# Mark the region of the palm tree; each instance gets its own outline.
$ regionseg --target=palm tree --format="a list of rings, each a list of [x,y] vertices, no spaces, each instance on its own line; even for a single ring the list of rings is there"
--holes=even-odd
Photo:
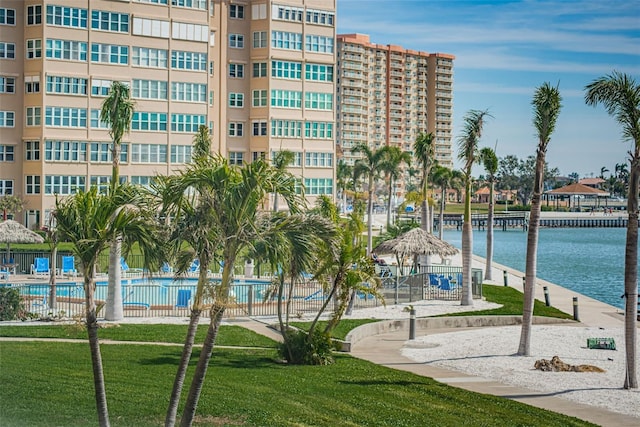
[[[259,222],[258,213],[264,199],[268,194],[277,193],[284,198],[292,214],[299,212],[303,201],[302,196],[296,193],[296,178],[289,173],[278,170],[260,159],[242,167],[229,165],[226,159],[216,156],[207,165],[197,163],[187,168],[178,178],[183,189],[198,188],[206,189],[209,219],[203,227],[209,228],[210,236],[216,240],[212,244],[220,248],[223,264],[222,276],[220,282],[216,287],[210,311],[210,322],[187,398],[180,426],[188,426],[192,424],[214,345],[221,322],[228,303],[233,282],[233,270],[238,254],[259,237],[262,231],[256,226]]]
[[[382,170],[382,162],[384,154],[383,148],[373,151],[366,144],[359,144],[354,147],[352,152],[358,152],[363,154],[363,158],[356,160],[354,167],[354,179],[357,180],[360,176],[365,176],[367,180],[368,201],[367,216],[368,216],[367,227],[368,238],[367,243],[367,255],[370,255],[372,250],[373,198],[376,182]]]
[[[639,208],[638,203],[640,179],[640,86],[631,76],[615,71],[611,74],[597,79],[585,87],[585,102],[589,105],[603,104],[609,115],[614,116],[622,128],[623,139],[633,143],[633,147],[630,151],[630,164],[627,203],[628,221],[626,237],[625,258],[625,336],[626,370],[624,388],[638,388],[636,351],[637,345],[636,313],[638,301],[637,283],[638,277],[637,265],[638,255],[638,222]]]
[[[459,149],[460,151],[458,156],[460,160],[464,161],[464,167],[463,171],[465,186],[465,203],[462,235],[463,283],[461,305],[473,305],[471,282],[472,250],[473,240],[471,220],[471,208],[472,180],[471,173],[473,164],[476,162],[478,153],[478,141],[481,136],[485,119],[491,116],[487,110],[482,111],[478,110],[469,110],[464,117],[464,126],[461,134],[458,139]]]
[[[493,228],[494,206],[494,190],[496,178],[496,174],[498,169],[498,159],[494,150],[488,147],[485,147],[480,150],[480,155],[479,157],[487,173],[486,179],[489,185],[489,201],[487,223],[486,254],[486,259],[485,280],[492,280],[492,267],[493,245]]]
[[[432,181],[434,185],[440,187],[441,191],[438,228],[439,238],[442,239],[443,235],[444,211],[446,203],[446,192],[452,178],[452,170],[444,166],[436,165],[432,173]]]
[[[336,186],[339,193],[340,194],[342,211],[344,213],[346,212],[347,202],[347,191],[350,190],[355,191],[355,188],[353,188],[353,168],[346,164],[342,159],[337,163],[336,174]]]
[[[109,127],[109,134],[112,139],[111,153],[112,157],[112,174],[109,191],[114,192],[119,184],[119,165],[122,139],[125,133],[129,133],[134,109],[134,105],[131,99],[129,86],[119,81],[113,81],[109,93],[101,105],[100,120]],[[120,259],[121,255],[121,237],[116,235],[111,243],[109,261],[108,292],[105,310],[105,319],[115,321],[120,320],[124,317],[122,300]]]
[[[99,254],[107,248],[116,236],[122,236],[126,248],[137,242],[144,256],[146,267],[153,271],[159,266],[158,257],[161,252],[154,219],[150,212],[139,209],[135,206],[144,206],[148,203],[134,187],[124,185],[107,195],[98,193],[97,187],[93,187],[86,192],[80,190],[73,195],[57,201],[53,214],[55,218],[57,231],[64,235],[66,240],[73,244],[72,251],[79,261],[84,280],[86,326],[91,354],[95,395],[100,426],[109,426],[109,419],[98,333],[97,310],[95,298],[96,283],[95,277]]]
[[[208,127],[204,125],[200,125],[193,139],[193,150],[192,159],[199,159],[208,156],[210,153],[211,139]]]
[[[428,192],[428,182],[430,174],[430,171],[435,161],[435,138],[433,133],[420,133],[413,145],[414,155],[421,167],[421,178],[420,187],[422,199],[421,208],[421,228],[426,231],[430,232],[432,227],[429,222],[430,217],[429,213]]]
[[[605,175],[604,177],[605,172],[609,172],[609,169],[605,167],[607,166],[602,166],[601,168],[599,177],[602,179],[605,179]]]
[[[272,165],[277,171],[284,172],[290,164],[292,164],[295,158],[295,153],[289,150],[280,150],[273,153]],[[274,195],[273,211],[277,212],[279,210],[278,201],[278,195],[276,192]]]
[[[387,213],[387,227],[391,226],[391,216],[393,196],[393,184],[401,176],[401,167],[402,163],[410,165],[411,157],[410,153],[403,151],[397,146],[386,146],[381,149],[385,151],[381,163],[381,170],[387,175],[389,182]]]
[[[544,177],[546,152],[560,112],[562,99],[558,87],[554,87],[546,82],[536,89],[532,102],[534,115],[533,122],[538,138],[538,143],[535,164],[535,177],[533,185],[527,241],[522,327],[519,346],[517,354],[529,356],[530,352],[531,330],[535,293],[538,233],[542,199],[542,193],[544,189]]]

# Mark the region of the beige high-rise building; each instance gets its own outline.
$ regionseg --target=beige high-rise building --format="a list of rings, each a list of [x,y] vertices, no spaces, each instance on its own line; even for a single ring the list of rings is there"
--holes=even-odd
[[[455,58],[452,54],[422,52],[404,49],[398,46],[371,43],[368,35],[358,34],[342,34],[337,36],[338,44],[338,91],[337,122],[339,126],[337,134],[337,145],[346,164],[351,165],[362,155],[351,151],[354,146],[361,143],[368,144],[372,150],[387,145],[398,146],[404,151],[413,152],[413,144],[420,133],[434,133],[436,144],[435,151],[438,162],[445,167],[452,167],[453,63]]]
[[[156,174],[171,174],[190,163],[193,137],[199,125],[207,125],[212,133],[212,147],[235,164],[242,164],[286,148],[297,155],[290,169],[299,178],[311,203],[318,194],[334,194],[335,146],[335,0],[97,0],[0,0],[0,194],[14,194],[26,200],[26,210],[15,219],[32,228],[45,225],[56,195],[64,196],[91,186],[105,186],[111,178],[110,137],[99,117],[100,107],[113,80],[129,83],[135,104],[131,133],[123,138],[120,174],[126,181],[147,186]]]

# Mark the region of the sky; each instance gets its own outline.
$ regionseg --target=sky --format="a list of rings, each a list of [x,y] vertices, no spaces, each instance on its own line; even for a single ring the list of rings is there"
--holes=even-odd
[[[613,172],[617,163],[628,163],[631,142],[623,140],[621,128],[602,106],[587,106],[584,101],[584,87],[591,82],[616,70],[630,75],[640,84],[640,0],[545,0],[502,1],[460,0],[337,0],[337,32],[369,34],[372,43],[399,45],[406,49],[454,54],[456,58],[454,62],[454,155],[457,159],[457,139],[465,113],[472,109],[489,111],[493,117],[486,124],[478,146],[495,148],[498,157],[514,155],[522,159],[535,154],[537,145],[531,102],[535,89],[546,82],[558,85],[563,101],[555,132],[551,136],[546,158],[549,166],[558,168],[563,176],[576,172],[582,177],[600,176],[602,166]],[[479,166],[473,175],[483,174]],[[455,166],[459,168],[462,163],[454,159]]]

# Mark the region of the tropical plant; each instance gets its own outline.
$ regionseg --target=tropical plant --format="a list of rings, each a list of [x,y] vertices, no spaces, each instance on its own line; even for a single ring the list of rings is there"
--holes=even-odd
[[[376,182],[382,172],[382,162],[384,154],[383,148],[373,151],[365,144],[358,144],[351,151],[355,153],[360,153],[364,156],[355,161],[354,168],[354,179],[357,180],[362,176],[366,177],[367,183],[368,200],[367,215],[367,254],[370,254],[372,250],[372,236],[373,214],[373,200]]]
[[[444,211],[446,207],[447,199],[447,190],[456,185],[457,182],[462,180],[462,173],[457,170],[453,170],[437,164],[432,172],[432,182],[441,189],[439,216],[439,225],[438,230],[440,239],[443,239],[443,235]]]
[[[207,157],[210,153],[211,145],[211,139],[208,127],[204,125],[200,125],[193,139],[193,144],[192,159],[199,159]]]
[[[402,151],[398,146],[387,146],[382,148],[384,154],[381,163],[381,169],[386,175],[389,182],[388,183],[387,222],[387,227],[391,226],[391,216],[394,192],[394,183],[401,175],[402,170],[400,165],[404,164],[409,165],[411,160],[411,154],[405,151]]]
[[[0,198],[0,210],[2,210],[3,220],[7,220],[8,213],[14,215],[18,212],[22,211],[25,205],[25,201],[21,198],[17,196],[13,195],[2,195]]]
[[[473,240],[471,220],[472,173],[472,166],[477,161],[478,151],[478,141],[481,136],[484,123],[487,117],[492,117],[487,110],[470,110],[465,114],[462,132],[458,139],[459,152],[458,158],[464,162],[463,170],[463,174],[465,186],[465,202],[462,232],[462,247],[463,277],[461,305],[473,305],[471,284],[472,250]]]
[[[338,195],[341,201],[341,212],[346,213],[348,204],[347,199],[347,192],[350,190],[355,192],[354,184],[353,179],[353,167],[348,165],[342,159],[338,161],[336,169],[336,187],[338,191]]]
[[[135,105],[131,99],[130,89],[127,84],[117,81],[113,81],[108,94],[101,105],[100,120],[109,128],[109,134],[112,139],[111,155],[112,159],[112,174],[109,191],[113,193],[119,185],[119,167],[122,139],[125,133],[129,133]],[[105,319],[115,321],[120,320],[124,317],[122,300],[121,283],[121,273],[120,260],[122,252],[121,236],[116,235],[111,243],[109,255],[108,288],[107,299],[105,309]]]
[[[486,181],[488,182],[489,188],[489,193],[487,225],[486,250],[486,259],[485,280],[492,280],[492,268],[493,246],[493,234],[494,200],[494,189],[498,167],[498,159],[494,150],[488,147],[484,147],[480,151],[479,159],[487,173]]]
[[[638,388],[637,371],[637,338],[636,315],[638,300],[638,273],[637,269],[638,251],[638,232],[640,169],[640,86],[635,79],[626,74],[615,71],[611,74],[601,77],[586,86],[585,102],[590,105],[602,104],[610,115],[621,125],[623,140],[632,142],[632,147],[629,152],[630,160],[627,201],[628,222],[626,235],[624,291],[625,301],[625,342],[626,364],[624,388]],[[616,164],[616,171],[622,170]]]
[[[422,198],[421,209],[421,228],[426,231],[431,232],[428,197],[428,186],[430,171],[435,161],[435,138],[433,133],[420,133],[413,145],[414,156],[421,167],[421,174],[420,189]]]
[[[287,167],[292,164],[295,158],[295,153],[289,150],[280,150],[274,152],[272,162],[272,166],[277,170],[281,172],[286,171]],[[279,210],[278,201],[278,194],[274,193],[273,211],[277,212]]]
[[[189,190],[196,192],[205,198],[202,216],[206,218],[206,222],[202,223],[200,233],[206,233],[209,237],[201,239],[203,243],[207,240],[214,250],[219,250],[223,261],[222,277],[212,296],[212,301],[209,311],[210,321],[207,333],[193,377],[181,421],[181,426],[188,426],[192,424],[214,345],[223,316],[231,297],[230,293],[233,282],[233,268],[240,253],[261,236],[262,231],[257,225],[261,223],[258,213],[264,199],[269,194],[277,193],[284,198],[292,214],[299,212],[304,198],[296,192],[295,177],[289,173],[278,170],[268,164],[265,160],[259,159],[244,166],[231,166],[226,159],[216,155],[190,165],[176,177],[173,186],[175,194],[183,194]],[[201,259],[201,270],[206,270],[206,264]],[[170,425],[171,420],[166,419],[165,424]]]
[[[148,201],[140,191],[134,187],[124,184],[108,194],[99,194],[97,187],[92,187],[87,191],[78,190],[74,195],[56,201],[55,209],[52,214],[55,218],[57,230],[64,235],[66,240],[73,244],[72,251],[79,261],[84,280],[85,306],[85,322],[87,330],[93,370],[95,394],[99,423],[102,427],[110,425],[98,333],[99,328],[97,318],[98,308],[95,299],[96,280],[95,278],[99,254],[108,248],[111,242],[118,236],[122,236],[124,247],[128,250],[135,241],[142,253],[146,268],[154,272],[159,265],[158,258],[161,254],[160,241],[156,232],[157,228],[152,212],[137,207],[148,205]]]
[[[534,116],[533,123],[537,133],[538,141],[536,160],[535,177],[531,202],[527,241],[522,327],[517,355],[530,356],[531,329],[535,296],[538,233],[542,200],[542,194],[544,190],[544,175],[546,151],[552,135],[555,129],[557,121],[562,105],[562,99],[558,87],[554,87],[546,82],[536,89],[532,102]]]

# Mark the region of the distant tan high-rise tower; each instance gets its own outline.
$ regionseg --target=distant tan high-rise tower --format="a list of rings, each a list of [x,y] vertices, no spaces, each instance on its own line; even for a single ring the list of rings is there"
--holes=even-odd
[[[350,151],[356,144],[364,143],[374,150],[386,145],[399,146],[403,151],[412,152],[414,143],[418,134],[432,132],[436,141],[436,158],[442,166],[452,167],[453,63],[455,58],[452,54],[419,52],[396,46],[371,43],[368,35],[356,34],[341,34],[337,36],[338,42],[338,104],[336,112],[338,125],[337,144],[340,148],[342,160],[351,165],[361,154]]]
[[[120,175],[129,182],[147,186],[156,174],[173,174],[191,160],[192,140],[199,125],[207,125],[212,133],[212,148],[237,165],[262,157],[270,158],[275,150],[288,149],[297,155],[290,169],[299,178],[311,202],[320,194],[334,195],[335,155],[335,0],[66,0],[1,0],[0,5],[0,194],[14,194],[26,200],[26,210],[15,218],[31,228],[45,225],[56,195],[64,196],[93,185],[106,186],[111,176],[110,139],[104,124],[98,120],[100,107],[113,80],[128,82],[136,104],[131,133],[123,139]]]

